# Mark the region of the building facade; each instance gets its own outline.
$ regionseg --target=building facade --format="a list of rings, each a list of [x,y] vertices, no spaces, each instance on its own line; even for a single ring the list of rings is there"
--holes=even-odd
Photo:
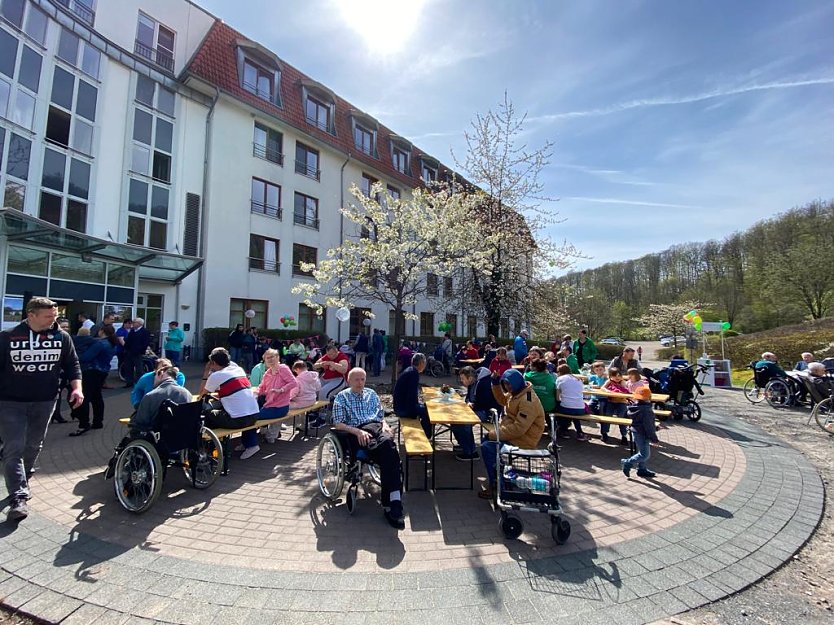
[[[279,327],[279,317],[295,315],[300,330],[344,338],[361,328],[364,310],[357,307],[349,324],[339,324],[332,309],[319,318],[291,290],[295,281],[310,279],[301,269],[301,262],[315,262],[347,236],[357,236],[342,219],[339,208],[351,200],[351,184],[367,190],[378,180],[393,194],[408,194],[413,187],[449,176],[448,168],[322,85],[187,0],[0,0],[0,185],[5,196],[0,221],[0,292],[3,296],[4,326],[18,322],[26,297],[45,294],[61,302],[62,312],[73,319],[81,310],[97,317],[108,311],[145,317],[151,331],[161,332],[175,318],[186,331],[188,345],[194,343],[202,328],[231,326],[238,322],[258,327]],[[479,315],[466,312],[465,304],[453,313],[436,313],[431,299],[412,310],[418,319],[405,324],[408,334],[437,334],[440,321],[450,321],[458,334],[474,335],[484,329]],[[391,311],[368,305],[378,327],[393,331]],[[437,284],[437,300],[455,297],[457,278]]]

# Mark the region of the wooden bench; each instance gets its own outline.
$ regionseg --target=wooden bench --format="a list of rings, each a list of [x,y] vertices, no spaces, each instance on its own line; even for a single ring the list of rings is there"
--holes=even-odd
[[[428,490],[428,466],[434,451],[432,444],[426,435],[419,419],[413,418],[399,418],[398,444],[405,449],[406,460],[405,465],[405,490],[409,490],[409,468],[412,460],[422,460],[424,467],[424,490]]]

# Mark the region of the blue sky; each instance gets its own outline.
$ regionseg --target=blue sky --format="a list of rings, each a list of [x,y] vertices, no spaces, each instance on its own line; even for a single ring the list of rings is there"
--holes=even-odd
[[[628,0],[537,1],[507,0],[197,0],[202,6],[446,163],[453,164],[450,152],[463,153],[463,135],[475,114],[496,107],[506,89],[518,110],[528,114],[526,141],[532,148],[553,140],[555,151],[542,179],[562,222],[552,227],[552,237],[570,241],[589,257],[574,264],[581,269],[662,250],[675,243],[721,238],[766,217],[818,198],[834,200],[834,1],[762,0],[751,2]]]

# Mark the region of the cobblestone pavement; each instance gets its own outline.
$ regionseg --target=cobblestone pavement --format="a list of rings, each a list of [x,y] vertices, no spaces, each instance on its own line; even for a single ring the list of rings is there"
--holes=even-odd
[[[656,480],[626,479],[619,470],[622,447],[564,440],[563,508],[574,529],[567,545],[555,546],[544,515],[524,515],[526,529],[520,540],[510,542],[499,535],[496,514],[470,490],[406,494],[407,530],[397,533],[385,524],[373,491],[361,498],[355,516],[321,499],[314,481],[315,441],[289,434],[248,461],[233,460],[230,473],[206,491],[194,491],[177,471],[168,473],[160,500],[145,515],[129,515],[116,502],[111,483],[103,481],[102,468],[123,431],[115,424],[75,439],[66,438],[69,426],[52,426],[33,487],[32,515],[18,526],[0,525],[0,599],[4,605],[55,623],[431,623],[436,622],[497,623],[646,623],[700,606],[742,589],[780,566],[810,537],[822,513],[824,489],[816,470],[796,451],[757,428],[708,412],[700,424],[674,423],[660,434],[662,442],[649,465],[659,472]],[[468,485],[470,465],[453,461],[449,452],[439,452],[438,485]],[[108,415],[126,411],[125,391],[110,391]]]

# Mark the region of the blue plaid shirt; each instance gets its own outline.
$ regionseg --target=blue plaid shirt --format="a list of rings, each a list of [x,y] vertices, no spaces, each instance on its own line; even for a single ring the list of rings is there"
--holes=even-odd
[[[359,427],[364,424],[372,422],[381,422],[384,414],[378,395],[375,391],[365,388],[361,395],[355,393],[348,387],[335,396],[332,416],[334,423],[343,423],[351,427]]]

